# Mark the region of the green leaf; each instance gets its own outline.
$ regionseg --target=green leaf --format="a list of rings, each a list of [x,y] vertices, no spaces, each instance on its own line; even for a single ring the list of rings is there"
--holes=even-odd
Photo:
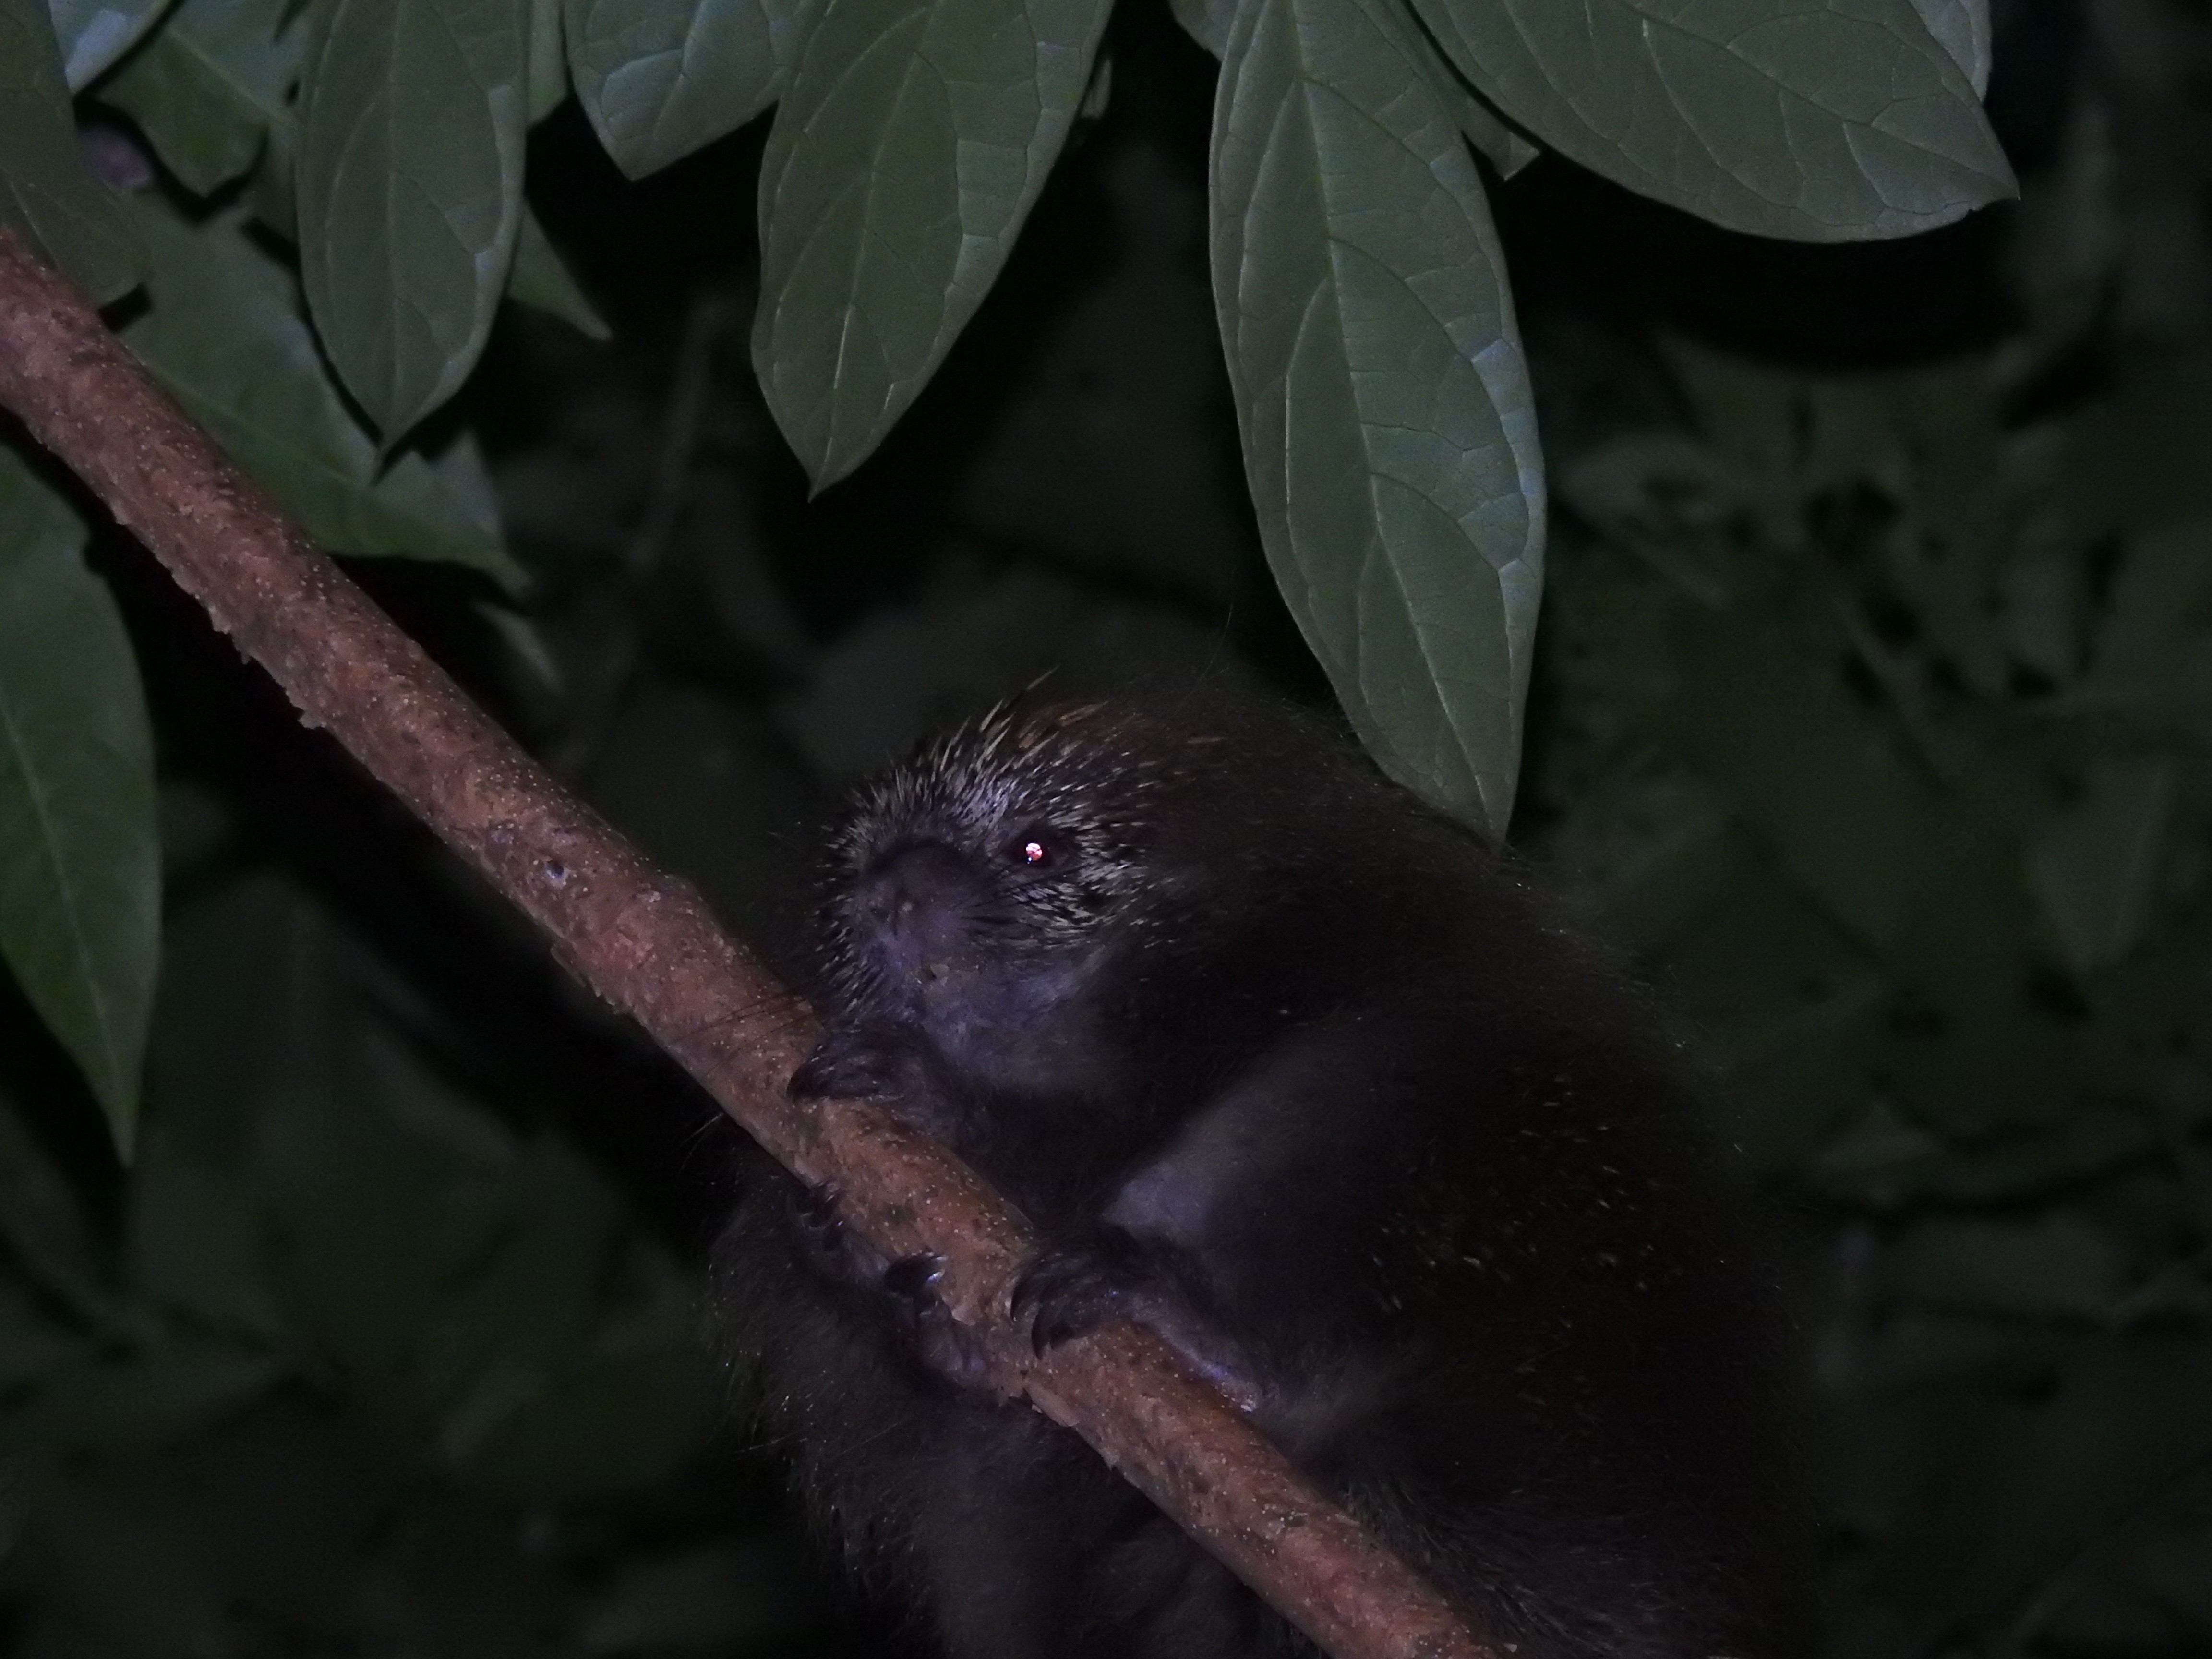
[[[413,1372],[425,1328],[454,1283],[494,1246],[513,1216],[496,1192],[505,1157],[496,1145],[460,1156],[432,1127],[416,1122],[401,1103],[417,1094],[421,1068],[361,1006],[360,993],[333,969],[334,950],[302,942],[292,1006],[280,1009],[271,1081],[281,1107],[270,1120],[264,1177],[283,1247],[274,1261],[289,1322],[313,1333],[318,1346],[335,1359],[343,1387],[362,1397],[419,1398]]]
[[[617,1200],[580,1159],[554,1141],[539,1139],[524,1144],[506,1170],[505,1201],[514,1206],[495,1246],[453,1275],[416,1336],[416,1364],[425,1396],[447,1402],[447,1410],[465,1419],[471,1412],[465,1394],[526,1373],[538,1374],[582,1346],[590,1333],[605,1288],[609,1261],[623,1218]],[[448,1453],[465,1454],[487,1424],[449,1421],[445,1437]],[[404,1066],[391,1075],[405,1079]]]
[[[2057,817],[2028,848],[2027,868],[2031,885],[2075,971],[2085,974],[2123,960],[2143,936],[2173,799],[2173,768],[2166,760],[2146,759],[2103,763],[2093,768],[2083,799]]]
[[[623,1310],[555,1371],[513,1374],[507,1400],[464,1400],[463,1413],[493,1406],[479,1437],[454,1443],[453,1431],[464,1426],[460,1413],[447,1418],[441,1449],[464,1468],[473,1484],[535,1502],[564,1505],[631,1495],[673,1478],[687,1463],[695,1465],[718,1419],[727,1416],[726,1379],[718,1379],[697,1349],[695,1298],[680,1294],[657,1318],[639,1319],[647,1310]]]
[[[163,1087],[157,1060],[151,1092],[161,1104],[143,1137],[126,1195],[128,1279],[137,1296],[180,1311],[199,1326],[269,1346],[281,1344],[282,1323],[267,1263],[267,1218],[247,1172],[238,1159],[210,1156],[171,1121],[179,1103]]]
[[[2091,672],[2075,692],[2085,706],[2118,709],[2195,735],[2212,727],[2212,521],[2198,520],[2128,537],[2092,636]]]
[[[137,217],[151,255],[150,307],[125,331],[126,338],[190,412],[328,550],[346,554],[427,559],[470,565],[513,589],[526,580],[497,534],[417,453],[402,453],[380,475],[375,447],[350,415],[325,374],[289,271],[255,246],[235,213],[189,227],[156,202],[146,201]]]
[[[182,0],[164,27],[101,88],[100,97],[132,117],[171,172],[191,191],[205,196],[246,173],[259,155],[268,127],[285,118],[285,95],[298,67],[305,30],[282,31],[287,0]]]
[[[34,1520],[35,1535],[50,1580],[46,1594],[68,1606],[74,1628],[53,1645],[56,1652],[87,1654],[90,1659],[122,1659],[128,1655],[218,1648],[230,1633],[232,1610],[212,1578],[208,1560],[216,1531],[178,1524],[173,1505],[149,1504],[142,1491],[125,1492],[80,1477],[55,1482],[43,1493]]]
[[[1177,21],[1188,35],[1218,59],[1224,54],[1237,9],[1236,0],[1170,0],[1171,10]]]
[[[299,240],[309,309],[340,377],[388,441],[444,401],[465,380],[483,344],[505,283],[522,212],[528,0],[337,0],[307,74],[297,161]]]
[[[797,54],[812,0],[563,0],[569,70],[583,108],[611,157],[631,179],[643,177],[742,125],[763,111],[781,92]]]
[[[1101,0],[830,0],[808,33],[804,53],[776,116],[761,173],[762,296],[752,338],[755,363],[773,413],[818,489],[865,460],[927,382],[996,276],[1080,106],[1109,6]]]
[[[135,661],[112,595],[80,561],[83,532],[75,515],[12,455],[0,452],[0,951],[33,1006],[78,1064],[104,1109],[117,1145],[127,1153],[135,1131],[143,1055],[158,961],[161,884],[151,738]]]
[[[54,1389],[40,1416],[39,1431],[52,1444],[106,1453],[143,1451],[197,1434],[284,1380],[286,1364],[264,1350],[181,1333],[122,1355],[109,1353],[92,1358]]]
[[[1723,614],[1684,605],[1679,612],[1671,717],[1684,753],[1773,854],[1784,875],[1848,936],[1901,974],[1937,986],[1981,985],[2008,971],[2031,916],[2024,890],[1999,841],[1940,793],[1889,726],[1857,699],[1834,658],[1794,636],[1789,610],[1742,602]],[[1981,925],[1963,931],[1954,926],[1963,911]]]
[[[534,125],[562,102],[569,90],[562,17],[562,0],[530,0],[528,58],[526,70],[526,113],[529,123]]]
[[[1930,33],[1942,44],[1967,78],[1978,97],[1985,96],[1991,64],[1992,36],[1989,0],[1914,0],[1915,7]]]
[[[1450,119],[1379,0],[1255,0],[1240,17],[1224,59],[1216,104],[1212,263],[1217,304],[1261,536],[1287,602],[1361,735],[1389,773],[1439,805],[1502,836],[1510,814],[1541,572],[1544,488],[1530,392],[1497,240],[1477,173]]]
[[[46,1388],[63,1370],[82,1364],[86,1341],[54,1315],[53,1310],[18,1281],[0,1279],[0,1384],[19,1399],[30,1390]],[[5,1562],[20,1540],[31,1503],[25,1455],[20,1448],[0,1453],[0,1562]]]
[[[1768,853],[1787,882],[1903,988],[1911,1015],[1886,1025],[1873,1066],[1935,1127],[1968,1134],[2045,1120],[2069,1099],[2071,1033],[2037,1012],[2018,994],[2037,930],[2034,908],[2012,845],[1936,785],[1896,727],[1856,696],[1834,641],[1791,607],[1743,600],[1720,613],[1679,601],[1665,719],[1672,740]]]
[[[137,282],[137,255],[115,197],[88,174],[80,156],[69,94],[52,25],[40,0],[0,0],[0,227],[23,237],[94,303],[104,305],[128,292]]]
[[[1712,1034],[1729,1057],[1730,1086],[1720,1103],[1729,1139],[1760,1170],[1799,1163],[1863,1097],[1870,1085],[1863,1051],[1892,1012],[1889,985],[1810,908],[1755,866],[1737,874],[1714,906],[1667,951],[1666,981],[1687,1028]]]
[[[1413,52],[1428,80],[1468,141],[1496,167],[1503,178],[1510,179],[1542,153],[1539,148],[1471,92],[1463,80],[1442,56],[1425,29],[1401,25],[1395,32],[1402,47]]]
[[[2016,1315],[2096,1317],[2107,1312],[2123,1288],[2124,1261],[2117,1245],[2093,1225],[2074,1216],[2051,1213],[2030,1224],[1960,1218],[1929,1219],[1909,1231],[1891,1251],[1886,1275],[1890,1288],[1904,1297],[1931,1305]]]
[[[1402,43],[1416,52],[1434,89],[1450,111],[1464,136],[1507,178],[1510,178],[1541,152],[1468,91],[1452,70],[1440,60],[1424,33],[1401,32]],[[1237,13],[1236,0],[1170,0],[1174,15],[1186,33],[1218,58],[1224,55]]]
[[[558,252],[548,240],[538,221],[526,205],[508,283],[508,297],[563,319],[591,339],[603,342],[611,337],[611,331],[580,289]]]
[[[1447,65],[1435,60],[1433,52],[1424,39],[1420,43],[1423,59],[1430,64],[1429,76],[1465,138],[1506,179],[1511,179],[1542,153],[1539,147],[1498,117],[1492,110],[1459,83]]]
[[[171,0],[49,0],[54,35],[60,47],[66,84],[71,92],[82,90],[121,58],[160,18]]]
[[[1414,0],[1416,9],[1474,88],[1543,143],[1630,188],[1739,231],[1820,241],[1908,235],[2014,192],[2013,176],[1982,112],[1969,76],[1929,29],[1913,0]]]
[[[95,1231],[77,1192],[24,1122],[14,1102],[0,1093],[0,1243],[9,1257],[9,1279],[37,1287],[46,1318],[63,1310],[70,1322],[110,1339],[123,1340],[129,1334],[128,1317],[103,1282],[106,1267]],[[23,1357],[12,1352],[0,1372],[12,1372]]]
[[[254,221],[295,248],[298,240],[295,161],[297,144],[297,122],[289,111],[285,118],[269,125],[260,163],[248,177],[240,198],[249,205]]]

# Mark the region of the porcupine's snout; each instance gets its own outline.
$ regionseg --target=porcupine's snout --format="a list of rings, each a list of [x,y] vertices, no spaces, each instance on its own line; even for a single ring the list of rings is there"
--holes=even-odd
[[[876,860],[855,886],[851,902],[855,919],[872,937],[887,967],[904,976],[933,975],[968,942],[966,921],[980,898],[971,866],[953,849],[936,842],[919,842],[896,847]]]

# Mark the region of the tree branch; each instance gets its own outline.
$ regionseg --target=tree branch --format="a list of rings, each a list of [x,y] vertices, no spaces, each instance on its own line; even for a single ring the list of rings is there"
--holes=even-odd
[[[511,740],[186,418],[80,299],[0,228],[0,402],[103,500],[234,642],[276,680],[308,726],[322,727],[547,935],[559,960],[601,998],[631,1016],[770,1152],[806,1181],[834,1188],[848,1222],[891,1258],[927,1250],[944,1259],[945,1299],[989,1352],[999,1385],[1079,1434],[1155,1503],[1338,1659],[1496,1659],[1427,1585],[1374,1541],[1147,1331],[1117,1323],[1036,1358],[1008,1311],[1008,1292],[1034,1242],[1020,1215],[948,1153],[865,1102],[793,1105],[783,1085],[816,1033],[811,1012],[716,925],[693,889],[657,871]]]

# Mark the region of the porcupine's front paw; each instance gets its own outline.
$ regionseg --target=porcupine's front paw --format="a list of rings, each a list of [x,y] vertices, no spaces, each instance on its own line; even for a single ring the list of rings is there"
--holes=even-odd
[[[888,1098],[910,1092],[921,1074],[919,1056],[913,1043],[890,1030],[831,1028],[793,1074],[786,1087],[790,1097],[802,1103],[836,1097]]]
[[[874,1286],[887,1271],[887,1258],[845,1223],[833,1188],[794,1182],[787,1204],[787,1224],[798,1258],[808,1271],[830,1283],[856,1286]]]
[[[943,1270],[939,1258],[926,1253],[890,1260],[846,1222],[833,1189],[794,1182],[787,1205],[787,1224],[799,1261],[818,1279],[865,1294],[926,1370],[962,1388],[987,1388],[990,1364],[980,1342],[955,1319],[939,1291]]]
[[[1039,1354],[1117,1318],[1148,1322],[1159,1301],[1162,1287],[1146,1261],[1142,1249],[1126,1233],[1102,1230],[1074,1246],[1045,1250],[1016,1283],[1011,1301],[1016,1316],[1028,1319],[1033,1346]]]
[[[988,1389],[991,1385],[991,1364],[984,1346],[974,1334],[957,1320],[939,1293],[944,1270],[939,1257],[921,1253],[892,1262],[880,1278],[881,1288],[892,1301],[912,1352],[930,1372],[965,1389]]]
[[[1012,1295],[1013,1312],[1028,1319],[1032,1346],[1039,1355],[1115,1319],[1145,1327],[1176,1351],[1194,1375],[1218,1389],[1237,1411],[1249,1413],[1260,1407],[1264,1392],[1260,1376],[1238,1344],[1218,1329],[1192,1299],[1176,1271],[1176,1258],[1127,1233],[1109,1227],[1099,1229],[1078,1245],[1047,1250],[1023,1273]]]

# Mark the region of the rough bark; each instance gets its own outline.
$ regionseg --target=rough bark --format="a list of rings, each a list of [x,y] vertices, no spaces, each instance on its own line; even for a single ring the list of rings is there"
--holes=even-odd
[[[865,1101],[793,1105],[783,1085],[816,1034],[811,1012],[718,926],[690,887],[656,870],[512,741],[183,415],[86,304],[0,228],[0,403],[98,495],[234,641],[278,683],[307,726],[322,728],[547,934],[557,957],[589,989],[637,1021],[739,1124],[799,1176],[835,1189],[848,1222],[890,1257],[928,1251],[943,1259],[945,1299],[991,1354],[998,1385],[1081,1435],[1098,1453],[1337,1659],[1496,1659],[1425,1583],[1378,1545],[1146,1330],[1115,1324],[1037,1358],[1008,1310],[1008,1292],[1033,1243],[1020,1215],[951,1155]]]

